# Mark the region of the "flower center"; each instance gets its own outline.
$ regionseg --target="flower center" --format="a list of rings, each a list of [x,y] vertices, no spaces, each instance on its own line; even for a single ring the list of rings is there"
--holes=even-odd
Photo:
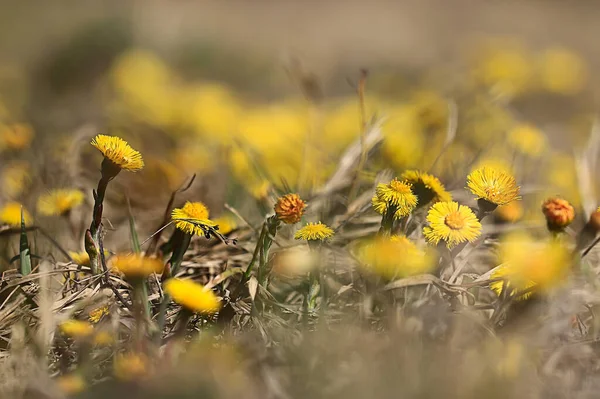
[[[486,186],[485,191],[487,198],[492,199],[496,198],[499,194],[499,190],[495,187],[487,187]]]
[[[457,212],[452,212],[446,216],[444,221],[447,226],[454,230],[458,230],[464,227],[465,226],[465,222],[463,217]]]

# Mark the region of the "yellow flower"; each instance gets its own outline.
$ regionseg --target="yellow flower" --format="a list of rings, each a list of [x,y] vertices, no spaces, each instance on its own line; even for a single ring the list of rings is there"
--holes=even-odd
[[[279,220],[280,220],[287,224],[294,224],[300,221],[304,212],[305,206],[306,206],[303,200],[296,194],[288,194],[279,198],[274,206],[274,210]]]
[[[106,331],[98,331],[100,332],[96,333],[93,339],[94,344],[100,346],[106,346],[111,345],[115,341],[113,336],[110,332]]]
[[[21,224],[21,214],[22,204],[15,202],[10,202],[0,209],[0,223],[6,224],[15,227],[19,227]],[[23,207],[23,216],[25,225],[30,225],[32,222],[32,218],[30,214]]]
[[[84,194],[80,190],[70,189],[55,189],[41,196],[38,200],[37,207],[39,212],[43,215],[49,216],[52,215],[64,215],[82,203],[84,199]]]
[[[499,296],[500,296],[506,284],[507,277],[513,273],[511,268],[504,264],[498,267],[494,270],[490,276],[490,279],[493,280],[500,279],[490,283],[490,288]],[[512,295],[518,300],[526,300],[532,295],[532,291],[529,290],[536,285],[534,281],[522,281],[520,289],[513,292],[508,292],[508,295]],[[524,294],[523,291],[527,291]]]
[[[90,336],[94,331],[93,327],[90,323],[78,320],[68,320],[61,323],[59,326],[60,331],[65,335],[75,338],[84,338]]]
[[[206,228],[213,228],[217,226],[215,222],[208,219],[209,215],[208,209],[202,202],[188,202],[181,208],[175,208],[172,212],[172,219],[175,224],[176,228],[190,235],[206,235]]]
[[[149,363],[147,358],[141,354],[131,353],[117,355],[115,358],[114,365],[114,373],[116,378],[123,381],[131,381],[139,379],[147,374],[149,370]]]
[[[387,279],[399,278],[421,274],[429,272],[434,266],[434,258],[430,252],[419,248],[405,236],[392,236],[390,237],[379,237],[363,245],[359,250],[359,258],[369,270]]]
[[[273,255],[271,262],[272,266],[272,272],[278,276],[286,278],[290,278],[305,275],[315,266],[316,260],[316,254],[310,250],[307,246],[297,246],[275,252]]]
[[[516,222],[522,218],[524,213],[523,207],[520,201],[514,201],[504,205],[498,206],[497,210],[495,211],[495,215],[505,222],[512,222],[512,223]]]
[[[1,186],[4,193],[10,198],[14,198],[20,195],[31,182],[30,167],[27,162],[21,162],[17,161],[9,164],[2,170]]]
[[[241,113],[240,107],[233,93],[226,87],[215,83],[209,84],[206,83],[193,86],[188,91],[186,100],[189,102],[186,105],[185,117],[189,120],[190,125],[205,139],[217,140],[226,143],[230,140],[235,129]]]
[[[468,206],[460,205],[456,202],[438,202],[431,207],[428,213],[427,218],[428,226],[424,228],[424,234],[428,241],[437,245],[441,239],[445,241],[448,248],[451,248],[463,242],[473,242],[481,235],[481,225],[476,216]]]
[[[508,134],[508,143],[519,152],[534,157],[539,157],[545,150],[547,146],[546,136],[534,126],[527,124],[520,124],[511,129]]]
[[[587,66],[584,60],[578,55],[565,48],[551,48],[544,52],[540,60],[540,77],[542,85],[548,91],[560,94],[569,95],[578,93],[585,85],[588,73]]]
[[[92,140],[91,144],[101,152],[105,158],[115,165],[122,169],[134,172],[141,170],[144,166],[144,162],[140,153],[129,146],[129,144],[124,140],[116,136],[98,135]]]
[[[69,255],[75,264],[83,266],[89,266],[90,264],[90,260],[89,255],[87,252],[83,251],[76,252],[72,251],[69,251]]]
[[[109,310],[108,306],[103,306],[93,310],[89,313],[89,320],[90,322],[95,324],[99,322],[104,316],[109,314]]]
[[[181,305],[190,311],[205,314],[212,314],[217,312],[221,306],[219,298],[214,294],[212,290],[207,289],[203,286],[190,280],[184,280],[173,278],[166,281],[164,285],[165,292],[171,296],[175,302]]]
[[[379,213],[384,215],[389,206],[395,208],[394,218],[399,219],[408,215],[409,215],[416,206],[418,201],[417,197],[413,192],[411,188],[411,184],[394,179],[390,183],[386,184],[381,183],[377,185],[375,195],[372,199],[373,208]]]
[[[515,178],[509,173],[503,170],[485,166],[471,172],[467,178],[467,186],[471,192],[479,198],[487,201],[492,204],[499,205],[504,205],[520,198],[519,193],[520,187],[516,185]]]
[[[223,216],[219,217],[214,220],[215,224],[219,226],[219,232],[224,235],[226,235],[230,233],[238,227],[236,219],[232,216],[228,215],[227,216]]]
[[[163,263],[158,259],[146,257],[138,254],[129,254],[127,255],[116,255],[111,260],[111,267],[124,274],[128,278],[139,278],[146,277],[154,273],[161,273],[163,269]]]
[[[33,138],[34,132],[30,125],[26,124],[22,124],[7,125],[0,125],[0,151],[5,150],[19,150],[28,148]]]
[[[412,190],[418,198],[418,206],[424,206],[432,202],[447,202],[452,200],[452,197],[450,193],[446,191],[444,186],[439,179],[432,175],[416,170],[408,170],[402,173],[401,178],[412,185]]]
[[[297,231],[295,235],[295,239],[301,240],[314,241],[321,241],[326,240],[330,238],[334,235],[334,231],[326,225],[320,222],[316,223],[309,223]]]
[[[516,233],[504,238],[500,246],[499,253],[499,260],[503,265],[491,278],[500,277],[505,279],[497,284],[492,283],[491,288],[499,294],[505,286],[512,291],[508,293],[520,298],[522,292],[534,286],[539,290],[548,290],[563,282],[569,271],[571,263],[570,252],[560,242],[555,240],[548,242],[537,240],[526,234]]]
[[[78,394],[84,391],[87,385],[84,379],[81,375],[76,373],[72,373],[58,377],[55,381],[58,387],[62,393],[68,396]]]

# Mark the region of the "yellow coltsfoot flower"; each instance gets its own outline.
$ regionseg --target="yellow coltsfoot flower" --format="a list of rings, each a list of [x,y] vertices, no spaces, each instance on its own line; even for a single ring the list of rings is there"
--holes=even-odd
[[[401,178],[406,182],[412,184],[412,190],[418,198],[418,206],[424,206],[432,202],[447,202],[452,200],[451,193],[447,192],[444,186],[438,178],[432,175],[416,170],[408,170],[402,173]]]
[[[212,290],[208,289],[201,285],[190,280],[184,280],[173,278],[166,281],[164,285],[165,292],[171,296],[175,302],[181,305],[188,310],[195,313],[208,314],[214,314],[220,309],[221,305],[219,298],[214,294]]]
[[[213,230],[218,224],[209,219],[209,210],[202,202],[187,202],[182,208],[175,208],[172,212],[172,219],[175,224],[176,228],[190,235],[194,235],[207,236],[207,231],[212,228]]]
[[[334,231],[326,225],[320,222],[316,223],[309,223],[297,231],[295,235],[295,239],[299,240],[314,241],[322,241],[326,240],[330,238],[334,235]]]
[[[411,184],[394,178],[390,183],[386,184],[381,183],[377,185],[375,195],[372,199],[372,204],[375,211],[384,216],[390,206],[395,209],[394,215],[394,219],[400,219],[410,214],[417,205],[418,201],[417,196],[413,193]]]
[[[126,255],[116,255],[111,260],[111,268],[123,274],[128,278],[143,278],[155,273],[161,273],[164,267],[163,263],[159,259],[146,257],[138,254],[130,254]]]
[[[106,160],[119,169],[135,172],[143,169],[144,163],[141,154],[135,150],[124,140],[115,136],[103,135],[99,134],[92,140],[91,144],[101,152]]]
[[[94,328],[90,323],[78,320],[68,320],[59,324],[59,330],[65,335],[74,338],[84,338],[88,337],[93,334]]]
[[[481,235],[481,224],[471,209],[467,206],[461,205],[456,202],[438,202],[431,207],[428,213],[427,218],[428,225],[424,229],[424,235],[429,242],[437,245],[440,241],[444,241],[449,249],[463,242],[473,242]]]
[[[41,196],[38,200],[37,207],[39,212],[43,215],[49,216],[54,215],[64,215],[68,213],[83,202],[84,198],[84,194],[80,190],[72,189],[55,189]]]
[[[467,188],[480,200],[479,204],[483,211],[488,212],[493,210],[499,205],[504,205],[516,200],[520,199],[519,195],[520,187],[517,186],[515,178],[507,171],[487,166],[483,166],[470,173],[467,178]]]
[[[30,225],[33,220],[31,214],[27,210],[23,208],[22,204],[15,202],[9,202],[3,206],[0,210],[0,224],[5,224],[14,227],[19,227],[21,224],[21,209],[23,213],[23,217],[25,225]]]
[[[299,196],[298,194],[288,194],[279,198],[274,206],[274,210],[277,216],[277,218],[287,224],[294,224],[300,221],[303,215],[306,204]]]

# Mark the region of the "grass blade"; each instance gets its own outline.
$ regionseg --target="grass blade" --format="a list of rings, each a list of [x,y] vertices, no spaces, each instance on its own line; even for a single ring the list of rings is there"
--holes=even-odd
[[[25,225],[23,209],[21,206],[21,223],[20,246],[20,271],[22,276],[26,276],[30,274],[32,269],[31,266],[31,261],[30,250]]]

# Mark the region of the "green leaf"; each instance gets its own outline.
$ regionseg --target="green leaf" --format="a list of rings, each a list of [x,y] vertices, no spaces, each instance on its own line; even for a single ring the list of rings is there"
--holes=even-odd
[[[135,221],[132,212],[131,207],[129,201],[129,199],[127,199],[129,218],[129,222],[131,241],[132,249],[134,252],[139,254],[141,252],[141,248],[139,238],[136,229]]]
[[[23,209],[21,206],[21,223],[20,246],[20,271],[22,276],[26,276],[30,274],[32,269],[31,266],[31,261],[30,250],[27,236],[26,231],[24,217]]]

